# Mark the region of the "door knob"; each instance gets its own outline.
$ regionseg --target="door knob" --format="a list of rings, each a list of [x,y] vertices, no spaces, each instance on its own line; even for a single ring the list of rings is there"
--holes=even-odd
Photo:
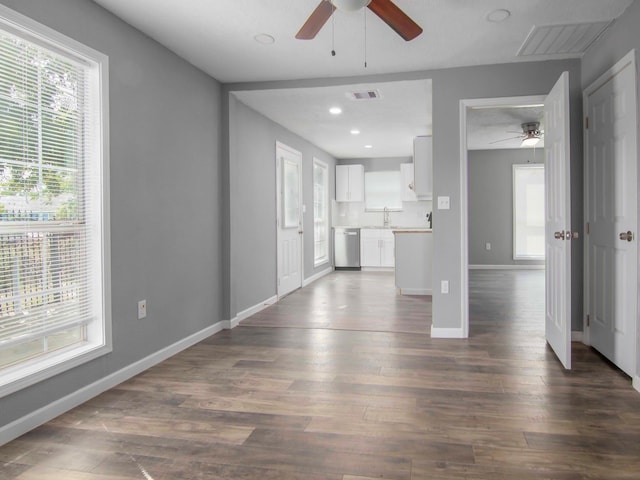
[[[556,232],[554,233],[554,237],[555,239],[564,240],[565,238],[565,232],[563,231],[561,232]]]
[[[633,240],[634,236],[632,232],[630,231],[626,231],[628,232],[623,232],[619,234],[620,241],[621,240],[630,242]]]

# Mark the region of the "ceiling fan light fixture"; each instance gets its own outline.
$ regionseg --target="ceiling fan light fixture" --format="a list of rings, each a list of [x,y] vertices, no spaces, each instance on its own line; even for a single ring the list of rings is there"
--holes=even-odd
[[[367,6],[372,0],[331,0],[331,3],[339,10],[349,12],[354,12],[359,10]]]
[[[540,140],[540,137],[532,135],[530,135],[523,139],[521,143],[521,147],[532,147],[538,144]]]

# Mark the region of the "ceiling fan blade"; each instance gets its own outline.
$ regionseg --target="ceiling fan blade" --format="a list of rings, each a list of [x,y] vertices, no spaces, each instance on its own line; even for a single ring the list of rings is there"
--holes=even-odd
[[[491,142],[488,143],[493,144],[494,144],[508,141],[517,139],[521,139],[525,137],[523,135],[519,135],[519,136],[507,138]]]
[[[398,7],[390,0],[372,0],[368,7],[372,11],[386,23],[405,40],[409,41],[417,37],[423,32],[422,28],[418,25]]]
[[[330,0],[321,0],[319,4],[296,35],[295,38],[306,40],[313,39],[318,33],[331,16],[335,10],[335,7]]]

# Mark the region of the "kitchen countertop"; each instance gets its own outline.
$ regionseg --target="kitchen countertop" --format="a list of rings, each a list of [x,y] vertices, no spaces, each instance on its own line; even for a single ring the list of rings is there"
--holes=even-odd
[[[418,228],[420,227],[413,228],[411,227],[407,228],[401,227],[403,228],[394,228],[393,231],[394,234],[404,234],[425,233],[432,233],[432,229],[424,228]]]
[[[414,232],[432,232],[432,229],[425,227],[401,226],[394,225],[389,227],[379,226],[354,226],[348,225],[344,226],[343,225],[339,226],[335,226],[332,228],[355,229],[371,229],[390,230],[396,232],[405,232],[409,233]]]

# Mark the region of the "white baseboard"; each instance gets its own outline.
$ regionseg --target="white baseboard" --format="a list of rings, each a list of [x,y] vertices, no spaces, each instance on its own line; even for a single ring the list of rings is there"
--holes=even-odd
[[[305,287],[325,276],[333,272],[334,271],[333,267],[328,267],[328,268],[304,280],[302,286]]]
[[[229,321],[229,328],[235,328],[239,323],[253,315],[268,307],[272,305],[278,301],[277,294],[253,306],[238,313],[233,319]]]
[[[432,295],[432,289],[422,288],[402,288],[398,290],[401,295]]]
[[[546,265],[523,264],[518,265],[469,265],[469,270],[544,270]]]
[[[583,342],[584,338],[584,332],[582,331],[572,331],[571,334],[571,341],[574,342],[578,342],[585,343]]]
[[[445,338],[454,339],[459,339],[466,338],[462,328],[437,328],[432,325],[431,330],[431,338],[438,338],[447,339]]]
[[[142,372],[224,329],[227,322],[221,321],[217,323],[183,339],[93,383],[86,386],[76,391],[0,428],[0,445],[7,443],[100,394],[137,375]]]
[[[636,376],[633,377],[632,382],[633,387],[636,391],[640,392],[640,377],[636,375]]]

